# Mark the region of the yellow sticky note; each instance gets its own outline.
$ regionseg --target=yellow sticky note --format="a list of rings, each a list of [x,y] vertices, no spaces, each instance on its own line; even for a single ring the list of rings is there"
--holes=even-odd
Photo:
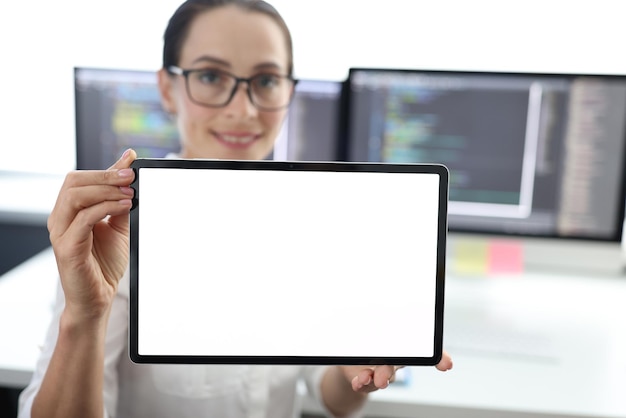
[[[453,245],[450,262],[451,271],[460,275],[486,275],[488,270],[488,246],[486,242],[482,240],[459,240]]]

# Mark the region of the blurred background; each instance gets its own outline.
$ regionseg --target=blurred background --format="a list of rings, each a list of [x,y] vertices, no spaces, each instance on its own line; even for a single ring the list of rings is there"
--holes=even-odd
[[[355,0],[320,0],[313,2],[276,0],[271,3],[282,13],[292,32],[294,40],[296,76],[302,78],[343,80],[350,66],[436,69],[499,70],[521,71],[626,73],[626,62],[623,58],[624,29],[618,2],[606,0],[587,1],[455,0],[389,0],[382,2],[366,2]],[[74,139],[73,66],[155,70],[160,66],[162,32],[170,15],[179,4],[179,0],[83,1],[78,3],[68,0],[51,1],[35,0],[27,2],[3,2],[0,6],[0,39],[3,55],[0,71],[3,98],[0,170],[11,170],[64,173],[75,165]]]

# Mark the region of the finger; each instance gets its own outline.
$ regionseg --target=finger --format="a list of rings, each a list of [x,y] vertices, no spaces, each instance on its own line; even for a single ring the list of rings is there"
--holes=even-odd
[[[137,154],[134,150],[129,148],[129,149],[125,150],[121,157],[111,166],[110,165],[109,170],[129,168],[132,162],[137,158]]]
[[[91,270],[91,263],[87,261],[93,252],[97,245],[95,238],[95,232],[91,233],[104,215],[102,214],[109,213],[114,215],[125,212],[129,213],[132,203],[129,199],[125,202],[104,202],[86,209],[80,212],[68,228],[61,240],[58,241],[54,247],[59,272],[64,283],[70,279],[69,283],[79,283],[74,280],[90,277],[92,273],[100,274]],[[106,276],[107,281],[118,280],[117,274]],[[101,272],[106,275],[104,270]]]
[[[121,201],[132,199],[134,193],[133,189],[125,185],[114,185],[91,184],[83,186],[67,186],[70,184],[80,184],[85,182],[83,174],[88,174],[87,177],[92,177],[90,173],[75,172],[72,176],[68,175],[67,184],[63,186],[48,220],[48,229],[52,239],[62,234],[69,226],[78,213],[84,209],[106,201]],[[107,181],[111,183],[127,183],[134,175],[130,169],[125,169],[114,174],[110,172],[99,172],[100,181]]]
[[[122,205],[128,205],[130,202],[130,208],[129,206],[128,211],[124,211],[120,214],[116,214],[110,213],[109,224],[112,228],[118,231],[123,231],[127,234],[129,234],[130,228],[130,218],[129,213],[133,206],[132,200],[121,200],[118,202]],[[133,194],[134,194],[134,190],[130,189]]]
[[[79,212],[68,227],[63,235],[63,239],[72,242],[80,242],[87,238],[96,224],[108,216],[115,217],[125,215],[127,217],[133,202],[129,199],[117,201],[107,201],[94,205]]]
[[[89,196],[88,191],[77,191],[73,189],[84,186],[97,185],[109,185],[123,187],[129,186],[134,179],[134,172],[129,168],[131,164],[137,156],[134,150],[128,149],[122,155],[118,161],[112,165],[110,169],[105,171],[101,170],[82,170],[69,173],[66,177],[48,222],[48,228],[52,235],[53,225],[58,230],[63,231],[67,228],[80,208],[89,206],[95,202],[107,200],[102,195],[96,194],[92,196],[101,196],[96,200],[88,200],[80,204],[68,205],[68,202],[75,202],[75,192],[81,196],[85,193]],[[129,194],[127,190],[125,194]]]
[[[452,369],[453,365],[453,362],[451,356],[445,351],[443,351],[442,357],[440,361],[436,366],[437,369],[441,371],[446,371]]]
[[[371,384],[373,377],[374,369],[363,369],[352,379],[351,383],[353,391],[358,391],[367,386]]]
[[[51,214],[54,216],[58,214],[59,221],[73,219],[71,215],[75,210],[68,213],[63,211],[63,208],[68,208],[67,201],[74,202],[73,189],[84,186],[95,185],[109,185],[123,187],[128,186],[135,178],[134,173],[129,167],[138,156],[133,149],[127,149],[117,161],[107,170],[87,170],[73,171],[66,176]],[[95,203],[93,200],[82,203],[83,208]],[[61,222],[59,226],[62,230],[67,226],[67,222]],[[95,197],[100,194],[94,194]],[[84,193],[89,193],[85,190]]]
[[[395,371],[394,366],[385,365],[383,366],[377,366],[374,372],[374,384],[378,389],[386,388],[390,383],[393,379]]]

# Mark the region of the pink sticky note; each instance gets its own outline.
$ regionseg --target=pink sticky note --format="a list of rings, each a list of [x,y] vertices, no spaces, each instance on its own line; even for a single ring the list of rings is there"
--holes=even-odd
[[[507,273],[523,273],[523,246],[521,243],[513,241],[495,240],[488,245],[488,271],[490,274]]]

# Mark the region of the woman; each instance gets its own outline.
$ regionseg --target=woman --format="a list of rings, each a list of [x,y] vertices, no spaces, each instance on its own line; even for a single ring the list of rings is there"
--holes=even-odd
[[[130,362],[127,353],[128,266],[129,214],[133,192],[129,186],[135,176],[129,166],[137,155],[130,149],[107,171],[75,171],[67,176],[47,224],[62,281],[54,317],[33,380],[20,397],[20,416],[44,417],[180,417],[292,417],[295,407],[297,379],[304,378],[310,389],[330,414],[338,417],[358,413],[370,391],[387,387],[395,370],[391,365],[368,368],[363,366],[305,367],[279,366],[140,365]],[[164,108],[176,117],[181,137],[180,158],[262,159],[271,151],[293,92],[291,37],[282,19],[272,7],[262,1],[230,0],[188,0],[171,17],[164,38],[163,68],[157,73]],[[438,366],[442,371],[451,368],[451,361],[447,353]],[[172,200],[178,198],[175,189],[170,191]]]

